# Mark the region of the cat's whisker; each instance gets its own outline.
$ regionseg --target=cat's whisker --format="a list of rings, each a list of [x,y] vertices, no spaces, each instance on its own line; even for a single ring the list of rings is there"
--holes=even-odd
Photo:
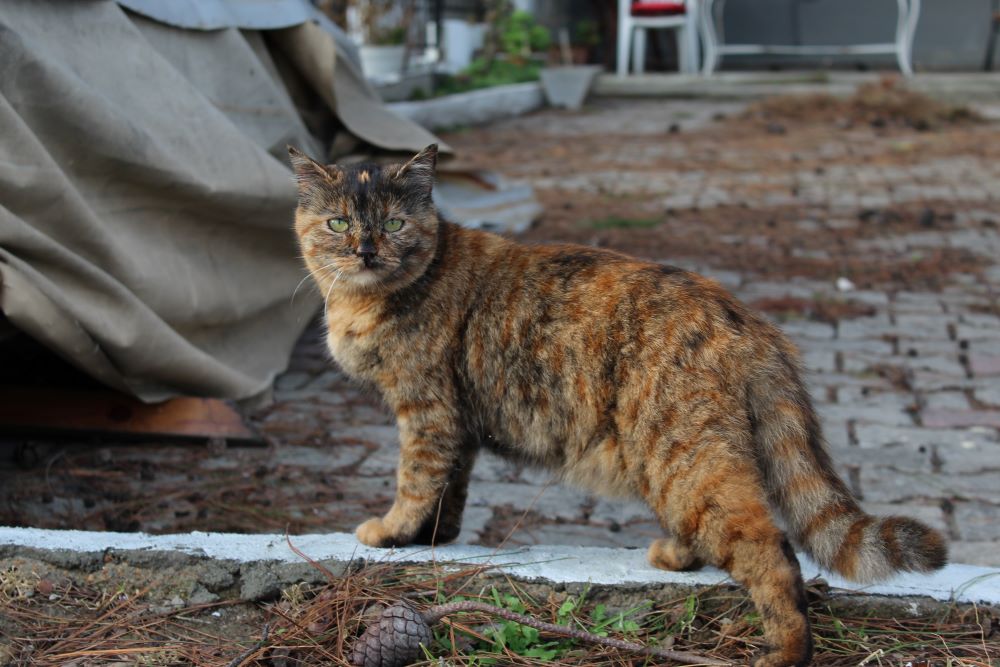
[[[329,287],[326,293],[324,300],[324,311],[328,310],[329,306],[329,299],[332,294],[333,288],[338,280],[342,274],[342,270],[337,270],[336,274]]]
[[[299,281],[292,293],[290,300],[290,305],[294,305],[294,299],[298,291],[301,287],[309,278],[313,277],[313,273],[307,273],[302,280]],[[335,266],[335,262],[327,265],[316,270],[316,274],[322,275],[322,272]]]

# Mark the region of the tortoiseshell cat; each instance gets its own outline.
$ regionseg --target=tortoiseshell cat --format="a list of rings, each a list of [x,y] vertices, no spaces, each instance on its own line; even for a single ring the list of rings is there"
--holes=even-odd
[[[567,245],[529,246],[439,220],[431,199],[437,149],[432,145],[403,165],[323,166],[290,148],[300,192],[295,225],[304,258],[325,299],[329,351],[350,376],[375,385],[396,413],[401,437],[397,495],[390,511],[357,527],[358,540],[377,548],[430,540],[441,504],[436,540],[447,541],[458,535],[471,469],[479,447],[550,469],[567,481],[601,494],[645,499],[666,533],[648,549],[651,564],[669,570],[691,569],[705,562],[723,568],[748,589],[761,616],[769,652],[756,661],[757,666],[803,665],[811,661],[812,643],[798,561],[775,516],[782,516],[790,537],[824,567],[856,581],[873,581],[903,570],[931,571],[946,564],[946,548],[940,534],[909,518],[875,518],[863,512],[831,464],[810,399],[801,381],[796,351],[778,330],[734,299],[715,282],[676,268],[641,261],[610,251]]]

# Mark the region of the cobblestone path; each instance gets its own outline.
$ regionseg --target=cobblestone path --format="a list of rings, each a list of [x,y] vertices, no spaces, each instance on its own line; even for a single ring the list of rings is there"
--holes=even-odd
[[[1000,127],[994,124],[947,125],[922,131],[887,124],[743,118],[739,103],[647,100],[598,100],[579,113],[547,112],[446,136],[465,166],[488,168],[533,185],[545,207],[544,219],[525,236],[531,241],[568,240],[610,247],[708,274],[775,319],[800,347],[836,465],[871,512],[912,514],[947,533],[955,561],[1000,566],[1000,175]],[[208,530],[317,532],[348,529],[391,504],[398,442],[391,415],[330,366],[316,325],[300,341],[290,368],[276,383],[275,402],[253,416],[272,447],[209,449],[146,443],[142,447],[66,448],[36,456],[45,475],[0,469],[0,523],[160,532]],[[660,533],[648,510],[639,504],[601,500],[551,481],[546,475],[483,456],[475,467],[461,540],[470,543],[618,545],[643,547]]]

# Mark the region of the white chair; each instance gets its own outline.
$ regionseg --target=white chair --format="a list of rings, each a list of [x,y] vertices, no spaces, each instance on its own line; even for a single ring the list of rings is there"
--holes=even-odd
[[[698,71],[698,0],[618,0],[618,47],[617,76],[626,76],[629,72],[629,56],[632,55],[634,73],[642,74],[644,70],[646,29],[677,29],[679,70],[684,73],[694,73]]]

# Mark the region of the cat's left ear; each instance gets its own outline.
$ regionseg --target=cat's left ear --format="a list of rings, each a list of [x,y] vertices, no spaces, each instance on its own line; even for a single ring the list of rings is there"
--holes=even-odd
[[[433,186],[438,148],[438,144],[431,144],[421,151],[405,164],[400,167],[396,174],[397,178],[404,179],[429,193]]]
[[[288,151],[293,169],[299,188],[300,195],[308,194],[314,189],[323,185],[336,186],[340,178],[340,172],[335,167],[331,168],[320,164],[292,146],[288,146]]]

